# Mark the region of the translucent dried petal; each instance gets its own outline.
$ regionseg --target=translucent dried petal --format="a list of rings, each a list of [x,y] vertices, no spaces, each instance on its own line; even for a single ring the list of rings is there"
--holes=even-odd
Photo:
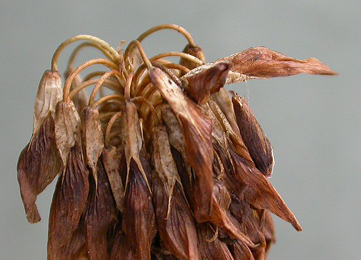
[[[113,227],[117,219],[116,214],[116,208],[110,185],[103,165],[101,160],[99,160],[97,168],[98,176],[97,186],[94,181],[90,183],[89,202],[88,200],[87,210],[85,214],[86,236],[87,246],[89,255],[92,260],[101,259],[109,259],[107,235],[108,231]]]
[[[124,188],[120,173],[121,169],[121,161],[115,147],[109,147],[111,148],[104,149],[103,152],[102,158],[104,165],[109,181],[117,208],[121,211],[123,211],[124,195]]]
[[[194,171],[196,181],[192,184],[193,192],[198,193],[197,199],[199,203],[193,206],[193,210],[197,221],[202,222],[206,221],[210,216],[212,208],[212,192],[213,188],[212,167],[213,158],[212,139],[212,128],[210,119],[188,98],[184,95],[180,89],[163,71],[158,68],[151,68],[149,73],[152,82],[157,88],[163,97],[169,104],[172,110],[176,116],[181,126],[185,145],[185,149],[187,161]]]
[[[38,194],[39,194],[51,183],[55,176],[61,172],[62,166],[60,155],[55,143],[54,122],[50,111],[45,119],[44,119],[42,124],[38,130],[34,135],[31,142],[24,148],[20,155],[17,168],[18,172],[18,180],[20,185],[21,193],[28,221],[31,223],[35,223],[41,220],[35,202]]]
[[[252,205],[257,208],[262,209],[267,209],[281,218],[288,222],[292,224],[297,231],[301,231],[302,229],[295,217],[278,193],[263,174],[256,168],[252,166],[247,165],[247,163],[233,151],[231,151],[232,160],[235,166],[237,180],[246,185],[246,189],[244,192],[244,199]]]
[[[34,113],[33,118],[34,122],[33,129],[33,136],[37,132],[46,117],[48,116],[49,112],[54,113],[57,103],[62,100],[63,94],[62,88],[61,77],[58,71],[52,71],[46,70],[43,75],[39,85],[34,108]]]
[[[49,223],[48,254],[48,259],[67,259],[63,257],[65,247],[70,243],[77,228],[82,215],[85,209],[87,201],[89,189],[89,185],[88,178],[89,174],[86,168],[80,144],[76,143],[70,150],[67,166],[62,175],[59,179],[56,187],[50,212]]]
[[[54,122],[55,122],[55,132],[56,144],[60,152],[60,156],[61,156],[64,167],[66,167],[66,165],[70,150],[76,143],[81,143],[81,124],[79,115],[75,108],[73,101],[66,102],[62,101],[57,104],[56,110]]]
[[[186,74],[189,76],[183,78],[187,80],[187,84],[186,88],[187,92],[197,103],[201,105],[207,103],[211,94],[218,92],[220,88],[222,88],[226,82],[226,80],[229,68],[229,63],[218,63],[213,66],[207,69],[195,74],[190,75]]]
[[[141,259],[150,260],[151,256],[151,245],[157,231],[154,208],[152,202],[152,197],[148,188],[147,184],[140,171],[136,162],[132,159],[130,164],[129,179],[128,187],[125,194],[122,230],[125,234],[130,246],[132,247],[135,253],[136,257],[135,259]],[[147,175],[150,176],[150,166],[145,164],[147,160],[144,157],[142,161],[144,167],[148,173]]]
[[[273,151],[271,143],[265,135],[262,129],[257,120],[253,114],[249,106],[244,98],[237,96],[233,92],[233,96],[232,100],[237,120],[238,125],[245,144],[247,147],[256,167],[267,177],[270,177],[272,173],[274,164]]]
[[[84,142],[86,162],[91,169],[96,182],[97,182],[97,166],[98,160],[103,151],[104,145],[103,134],[99,118],[99,114],[98,110],[90,107],[86,107],[83,111],[83,119],[84,121],[83,125],[84,129]]]
[[[303,73],[319,75],[336,75],[337,73],[333,71],[327,66],[314,58],[303,60],[299,60],[288,57],[283,54],[270,50],[264,47],[255,47],[247,50],[216,61],[217,62],[230,62],[230,71],[243,75],[263,78],[278,77],[289,76]]]

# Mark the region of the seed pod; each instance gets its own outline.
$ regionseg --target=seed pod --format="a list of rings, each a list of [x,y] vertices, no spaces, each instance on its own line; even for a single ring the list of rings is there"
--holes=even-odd
[[[232,100],[238,125],[243,139],[256,166],[266,177],[270,177],[272,174],[274,164],[273,151],[271,143],[265,135],[257,120],[253,114],[249,106],[246,101],[243,97],[238,97],[232,92],[233,96]]]
[[[201,47],[197,45],[193,46],[189,44],[187,44],[183,50],[183,52],[191,55],[197,58],[203,62],[205,62],[205,58],[204,53]],[[186,67],[191,70],[199,66],[198,65],[198,64],[193,61],[191,61],[187,59],[181,58],[179,64],[180,64]]]
[[[64,168],[68,165],[66,165],[70,151],[70,149],[74,146],[76,142],[79,144],[81,143],[81,124],[79,115],[75,108],[73,101],[66,102],[62,101],[57,104],[54,122],[55,122],[55,138],[57,147],[58,147],[63,164]]]
[[[100,123],[98,110],[90,107],[86,107],[83,111],[83,117],[84,123],[83,121],[84,133],[84,139],[83,141],[85,149],[86,161],[88,165],[91,169],[96,183],[97,183],[97,168],[98,160],[103,151],[104,145],[103,134]]]
[[[48,259],[67,259],[63,254],[67,252],[64,250],[71,242],[73,236],[79,224],[80,219],[86,207],[89,189],[88,174],[80,145],[76,142],[70,150],[67,165],[62,175],[58,180],[56,187],[50,212],[49,222],[48,255]]]
[[[88,253],[91,260],[104,259],[109,259],[108,246],[107,233],[114,225],[116,221],[116,209],[110,185],[101,159],[99,161],[97,166],[98,178],[97,185],[94,180],[90,182],[90,187],[89,198],[87,208],[85,215],[86,237]]]
[[[46,117],[47,117],[50,111],[52,115],[55,111],[56,106],[58,102],[62,100],[63,94],[62,88],[61,77],[58,71],[52,71],[46,70],[43,75],[39,85],[34,108],[33,122],[34,120],[33,129],[33,136],[37,132]]]
[[[40,194],[52,181],[61,171],[62,165],[59,152],[55,144],[54,122],[50,111],[38,130],[32,138],[32,140],[22,151],[18,161],[17,172],[18,170],[18,181],[20,185],[21,193],[28,221],[31,223],[36,223],[41,219],[35,203],[38,194]]]

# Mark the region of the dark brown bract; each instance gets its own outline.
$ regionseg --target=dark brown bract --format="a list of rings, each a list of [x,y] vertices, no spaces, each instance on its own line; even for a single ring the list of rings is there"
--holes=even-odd
[[[275,232],[270,212],[291,223],[298,232],[302,229],[293,214],[269,181],[274,163],[272,146],[244,98],[232,93],[231,97],[223,87],[227,84],[254,79],[287,76],[303,73],[327,75],[337,74],[316,59],[297,60],[262,47],[250,49],[206,64],[203,51],[182,27],[168,24],[151,28],[129,44],[125,50],[116,51],[101,39],[87,35],[76,36],[62,43],[54,53],[51,70],[44,73],[36,97],[33,134],[29,143],[20,154],[18,165],[18,179],[28,222],[35,223],[41,220],[35,203],[37,195],[58,176],[50,212],[48,246],[48,259],[164,259],[199,260],[204,259],[231,260],[266,259],[271,244],[275,242]],[[171,29],[182,33],[188,42],[183,52],[165,52],[148,59],[143,50],[141,43],[148,35],[163,29]],[[59,55],[65,47],[76,41],[85,41],[74,50],[69,61],[63,86],[57,66]],[[75,69],[73,63],[78,53],[84,46],[99,49],[106,58],[89,60]],[[80,73],[92,65],[104,65],[107,71],[95,71],[81,77]],[[171,56],[181,57],[178,64],[166,60]],[[90,96],[84,90],[93,86]]]

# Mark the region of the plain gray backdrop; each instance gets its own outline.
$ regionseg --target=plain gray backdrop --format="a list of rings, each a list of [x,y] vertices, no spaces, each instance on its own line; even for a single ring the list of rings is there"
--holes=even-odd
[[[304,231],[298,233],[288,224],[274,216],[277,233],[277,243],[271,248],[270,259],[361,259],[361,202],[360,198],[361,180],[361,87],[360,83],[361,57],[361,5],[360,1],[318,0],[200,1],[43,1],[13,1],[0,1],[0,72],[1,104],[0,113],[1,131],[0,148],[0,259],[46,259],[47,221],[54,185],[49,186],[38,199],[38,206],[43,220],[35,226],[27,223],[19,191],[16,175],[16,166],[19,153],[29,140],[32,132],[32,117],[35,94],[43,71],[50,68],[51,57],[58,44],[70,37],[79,34],[90,34],[100,37],[116,47],[121,40],[129,42],[151,26],[164,23],[176,23],[186,28],[203,48],[208,62],[254,46],[264,46],[296,58],[316,57],[341,74],[335,77],[301,75],[287,78],[254,81],[227,86],[247,97],[254,112],[273,145],[276,164],[271,181],[300,221]],[[165,50],[174,51],[181,50],[186,42],[178,33],[168,31],[152,36],[144,42],[144,47],[149,56]],[[60,58],[60,69],[64,70],[70,49]],[[99,53],[89,52],[90,57],[95,57]]]

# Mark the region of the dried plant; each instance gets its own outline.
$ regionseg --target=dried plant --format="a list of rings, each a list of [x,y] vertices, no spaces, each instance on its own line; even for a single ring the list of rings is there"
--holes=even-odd
[[[262,47],[253,48],[207,64],[202,49],[195,44],[189,33],[179,26],[166,24],[151,28],[129,44],[125,50],[116,51],[105,42],[93,36],[81,35],[71,38],[60,45],[53,56],[51,70],[44,73],[36,97],[33,132],[30,142],[21,153],[18,164],[18,178],[28,222],[35,223],[41,220],[35,202],[38,195],[58,176],[50,212],[48,244],[48,259],[233,259],[237,260],[265,259],[271,244],[275,242],[275,231],[270,213],[274,213],[300,231],[301,227],[293,214],[269,181],[274,165],[272,147],[244,98],[232,92],[231,98],[224,88],[225,84],[249,80],[293,75],[301,73],[328,75],[337,74],[316,59],[297,60]],[[162,29],[172,29],[184,35],[188,43],[182,52],[165,52],[148,59],[140,43],[151,34]],[[83,41],[70,56],[63,87],[57,64],[59,56],[65,47],[76,41]],[[77,68],[72,67],[79,50],[89,46],[100,50],[106,58],[89,60]],[[106,66],[107,71],[95,71],[82,78],[79,74],[86,68],[98,64]],[[171,56],[180,56],[179,65],[165,59]],[[90,97],[84,89],[94,85]],[[103,88],[110,88],[111,94],[104,94]]]

